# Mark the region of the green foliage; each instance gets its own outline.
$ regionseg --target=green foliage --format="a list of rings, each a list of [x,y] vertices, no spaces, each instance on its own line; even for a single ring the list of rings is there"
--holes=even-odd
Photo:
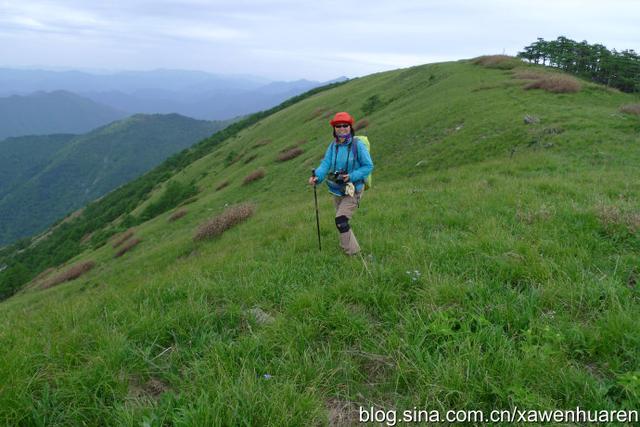
[[[640,57],[633,49],[620,52],[610,51],[604,46],[600,44],[589,45],[586,41],[579,42],[560,36],[554,41],[546,41],[541,38],[524,49],[518,56],[531,62],[558,68],[577,75],[588,78],[596,82],[617,88],[625,92],[640,92]]]
[[[0,277],[0,299],[4,299],[10,296],[24,284],[31,279],[28,269],[20,263],[18,263],[2,271],[2,275]]]
[[[90,242],[91,247],[95,249],[99,248],[105,244],[108,240],[108,239],[119,231],[123,231],[125,229],[129,227],[124,226],[119,229],[113,228],[105,228],[97,231],[92,234]]]
[[[169,182],[160,199],[148,205],[140,215],[138,222],[143,222],[153,218],[160,214],[165,212],[178,206],[181,202],[198,193],[198,190],[196,186],[193,182],[187,183],[183,183],[173,180]]]
[[[72,141],[75,135],[67,134],[60,135],[28,136],[0,140],[0,199],[37,175],[39,171],[43,170],[55,155]],[[8,241],[1,238],[0,241]]]
[[[229,166],[239,159],[239,154],[234,151],[233,150],[229,152],[225,158],[224,163],[227,168]]]
[[[170,155],[193,144],[224,126],[225,122],[212,122],[196,120],[174,114],[164,115],[136,115],[100,128],[86,134],[72,137],[56,136],[17,138],[0,143],[0,148],[7,147],[7,152],[0,155],[0,242],[10,242],[21,236],[31,235],[46,228],[48,224],[142,174],[155,166]],[[13,165],[16,158],[20,159],[18,167],[25,169],[9,181],[7,193],[3,198],[2,170],[5,164]],[[10,173],[17,166],[9,166]]]
[[[361,108],[364,114],[368,116],[374,112],[379,109],[384,105],[379,96],[377,95],[373,95],[366,99]]]

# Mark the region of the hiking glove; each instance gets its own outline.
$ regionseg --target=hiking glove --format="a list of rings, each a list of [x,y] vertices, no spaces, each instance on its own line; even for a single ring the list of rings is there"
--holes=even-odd
[[[345,192],[348,196],[353,197],[355,194],[355,187],[353,183],[350,182],[346,184],[345,188]]]

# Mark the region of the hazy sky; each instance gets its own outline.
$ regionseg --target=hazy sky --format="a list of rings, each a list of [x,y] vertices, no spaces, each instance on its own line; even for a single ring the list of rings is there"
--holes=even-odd
[[[640,49],[640,2],[630,0],[592,1],[550,0],[525,1],[515,0],[471,1],[446,0],[422,1],[400,0],[383,1],[219,0],[60,0],[56,1],[0,0],[0,67],[56,67],[116,70],[144,70],[160,68],[189,69],[221,73],[238,73],[258,75],[276,79],[304,79],[326,80],[343,75],[351,77],[418,64],[474,57],[478,55],[500,53],[514,54],[538,37],[553,39],[562,34],[575,40],[601,43],[611,49]]]

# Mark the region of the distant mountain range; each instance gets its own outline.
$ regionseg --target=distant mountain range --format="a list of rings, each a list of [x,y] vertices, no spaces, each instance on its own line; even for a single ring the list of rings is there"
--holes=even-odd
[[[14,95],[0,99],[0,139],[13,136],[36,135],[60,133],[83,133],[110,122],[126,117],[129,113],[96,102],[69,92],[60,90],[53,92],[37,92],[26,96]]]
[[[346,80],[345,76],[328,82],[301,80],[286,82],[275,82],[255,76],[224,76],[197,71],[161,70],[138,72],[124,72],[109,74],[95,74],[75,71],[59,72],[39,70],[26,70],[0,69],[0,96],[31,94],[36,91],[57,91],[62,90],[71,92],[118,111],[131,114],[138,113],[177,113],[195,118],[210,120],[224,120],[270,108],[289,98],[316,87],[336,81]]]
[[[175,114],[165,115],[143,115],[139,114],[110,124],[81,135],[68,134],[11,138],[0,141],[0,246],[21,237],[32,235],[44,229],[57,219],[148,171],[171,155],[191,145],[225,127],[230,122],[212,122],[197,120]]]

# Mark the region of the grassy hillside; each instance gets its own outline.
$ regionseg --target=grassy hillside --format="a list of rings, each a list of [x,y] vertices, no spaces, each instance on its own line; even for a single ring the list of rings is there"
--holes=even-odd
[[[3,194],[0,190],[0,243],[7,243],[42,231],[56,220],[137,177],[156,166],[168,157],[221,129],[230,123],[197,120],[175,114],[163,115],[135,115],[74,137],[53,151],[56,136],[34,136],[27,138],[12,138],[0,143],[6,147],[5,155],[0,155],[0,169],[7,169],[11,176],[12,187]],[[30,148],[28,159],[23,154]],[[45,144],[47,149],[35,150]],[[15,171],[17,165],[21,171]]]
[[[18,137],[0,140],[0,199],[22,183],[37,174],[39,170],[43,169],[51,159],[55,153],[71,141],[75,135],[71,134],[57,134],[55,135]]]
[[[638,326],[640,259],[639,116],[620,112],[620,106],[639,102],[638,98],[584,82],[577,93],[553,93],[539,89],[524,89],[532,80],[507,63],[494,68],[458,61],[375,74],[314,95],[276,111],[230,137],[156,187],[130,214],[133,218],[168,197],[170,186],[195,180],[199,193],[184,205],[135,226],[129,241],[116,249],[111,243],[87,250],[0,304],[0,420],[10,425],[337,425],[357,422],[358,406],[403,409],[570,409],[632,409],[640,404],[640,330]],[[372,142],[375,188],[366,193],[352,223],[364,252],[362,257],[346,258],[339,251],[330,198],[322,188],[319,194],[323,251],[318,253],[312,190],[305,184],[311,168],[317,165],[331,137],[327,116],[342,109],[370,122],[363,130]],[[198,226],[236,203],[253,203],[255,214],[214,239],[193,241]],[[50,279],[74,266],[78,272],[96,265],[78,279],[57,285]],[[279,152],[295,144],[305,152],[291,161],[277,162]],[[262,167],[264,178],[243,185],[244,178]],[[130,251],[116,258],[116,251],[129,244]],[[169,221],[181,209],[183,217]]]
[[[82,133],[127,116],[124,112],[66,91],[55,91],[51,92],[37,92],[26,96],[16,95],[0,98],[0,139],[14,136],[37,135],[42,135],[58,133]]]

